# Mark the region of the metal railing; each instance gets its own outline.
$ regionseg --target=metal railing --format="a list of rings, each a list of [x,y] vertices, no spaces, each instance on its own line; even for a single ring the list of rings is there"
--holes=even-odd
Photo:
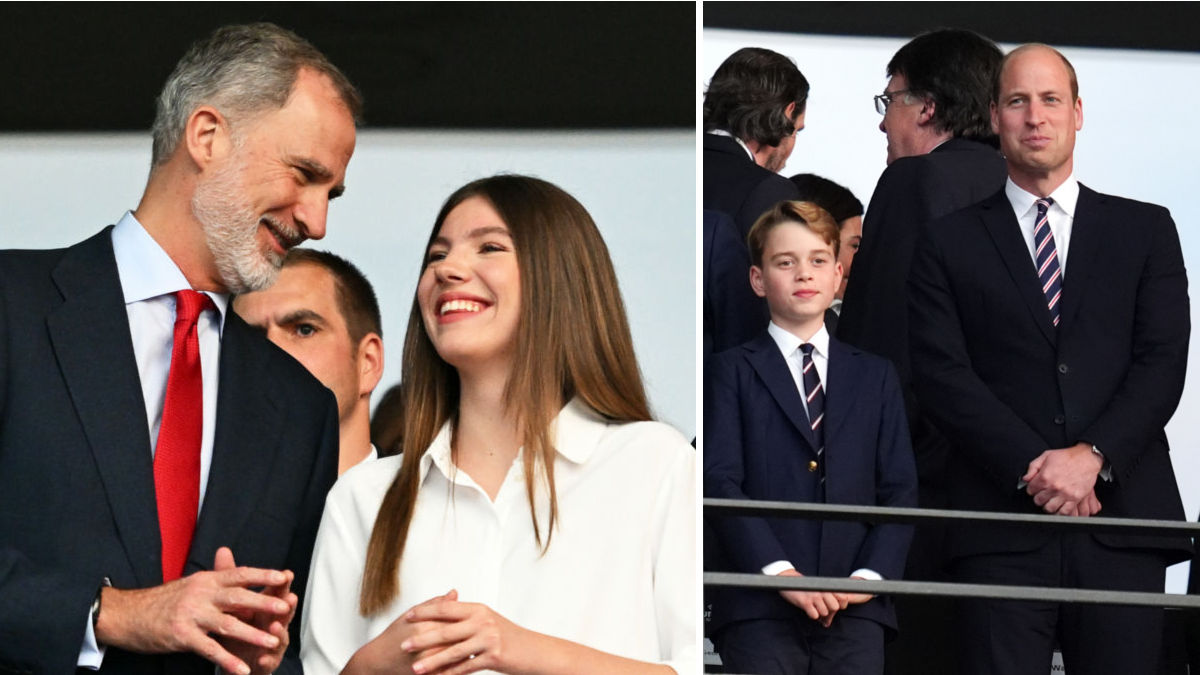
[[[706,515],[721,516],[792,518],[881,523],[973,522],[1038,527],[1070,532],[1200,536],[1200,523],[1178,521],[1096,517],[1085,518],[1044,514],[962,511],[953,510],[704,498],[703,507]],[[706,570],[703,575],[704,585],[777,590],[811,590],[858,593],[1040,601],[1155,607],[1171,609],[1200,609],[1200,596],[1173,594],[1028,586],[892,580],[872,581],[841,577],[789,576],[716,572]]]

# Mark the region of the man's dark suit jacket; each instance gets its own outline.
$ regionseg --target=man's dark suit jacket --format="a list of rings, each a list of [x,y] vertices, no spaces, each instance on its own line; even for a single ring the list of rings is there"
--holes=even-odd
[[[856,255],[835,334],[843,341],[890,359],[897,367],[905,395],[921,487],[921,504],[928,508],[944,508],[944,468],[946,461],[946,442],[921,413],[912,393],[908,327],[907,284],[919,229],[932,220],[981,201],[1003,187],[1008,170],[999,152],[985,143],[957,138],[948,140],[929,153],[895,160],[881,175],[866,212],[862,245]],[[938,552],[913,549],[914,572],[924,577],[934,572]],[[930,537],[936,528],[925,527]]]
[[[74,671],[91,602],[105,575],[118,588],[150,587],[161,583],[160,543],[149,436],[141,388],[109,229],[67,250],[0,252],[0,672],[64,673]],[[313,543],[326,492],[337,475],[337,421],[332,396],[301,366],[230,312],[223,325],[215,438],[209,480],[184,574],[211,568],[216,548],[230,546],[239,565],[294,570],[293,592],[303,595]],[[192,655],[142,656],[109,647],[100,672],[143,673],[213,673],[212,664]],[[299,672],[298,630],[293,630],[290,655],[281,670]]]
[[[710,356],[748,341],[761,331],[769,320],[765,300],[754,293],[749,282],[750,258],[745,242],[738,236],[735,225],[726,214],[706,209],[703,214],[703,355],[705,363]]]
[[[761,215],[780,201],[799,199],[799,193],[795,185],[785,178],[756,164],[743,147],[731,137],[705,133],[703,141],[703,209],[723,212],[733,220],[744,243],[750,228]]]
[[[816,454],[801,396],[773,337],[765,332],[755,340],[714,357],[706,375],[704,469],[705,497],[810,502],[820,501],[820,471],[809,470]],[[916,505],[916,477],[900,390],[893,367],[885,360],[830,339],[825,415],[826,503],[901,506]],[[892,580],[901,576],[912,531],[911,526],[779,518],[715,518],[709,519],[733,572],[756,574],[773,561],[789,560],[801,574],[844,577],[861,568],[869,568]],[[800,617],[803,611],[788,603],[774,590],[713,589],[713,629],[737,620]],[[896,620],[889,600],[883,597],[844,610],[847,615],[870,618],[894,630]]]
[[[1085,441],[1099,447],[1111,466],[1113,482],[1097,481],[1096,492],[1105,516],[1180,520],[1184,515],[1170,460],[1164,427],[1177,406],[1183,387],[1190,330],[1186,274],[1177,232],[1168,212],[1162,207],[1097,193],[1081,185],[1065,269],[1059,327],[1053,326],[1029,250],[1003,190],[982,202],[932,223],[917,248],[910,289],[914,382],[921,404],[953,444],[948,470],[950,506],[959,509],[1019,512],[1041,511],[1016,484],[1030,462],[1044,451]],[[1055,535],[1046,529],[973,526],[951,528],[950,555],[1031,551]],[[1096,534],[1095,538],[1107,546],[1159,549],[1170,562],[1184,559],[1191,551],[1187,537]]]
[[[910,381],[906,284],[919,231],[927,222],[981,201],[1003,187],[1007,174],[1005,162],[997,150],[984,143],[956,138],[947,141],[929,153],[897,159],[883,172],[871,197],[864,221],[862,246],[856,254],[839,319],[837,335],[839,339],[889,359],[895,364],[906,387]]]

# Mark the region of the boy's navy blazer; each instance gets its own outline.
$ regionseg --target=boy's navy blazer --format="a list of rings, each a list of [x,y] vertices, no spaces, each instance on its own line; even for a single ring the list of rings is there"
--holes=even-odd
[[[821,470],[810,470],[817,457],[801,396],[775,340],[765,330],[758,338],[713,357],[707,371],[704,410],[704,497],[716,498],[819,502]],[[902,396],[895,370],[888,361],[830,338],[825,411],[825,501],[829,503],[915,507],[917,480]],[[774,561],[788,560],[804,575],[844,577],[861,568],[873,569],[887,579],[900,579],[912,533],[912,526],[783,518],[711,517],[716,547],[705,546],[711,558],[724,558],[724,570],[755,574]],[[767,618],[794,618],[803,614],[774,591],[727,588],[712,591],[712,629],[731,621]],[[870,618],[894,630],[896,620],[889,600],[882,598],[846,609],[845,613]],[[705,569],[722,564],[710,558]]]

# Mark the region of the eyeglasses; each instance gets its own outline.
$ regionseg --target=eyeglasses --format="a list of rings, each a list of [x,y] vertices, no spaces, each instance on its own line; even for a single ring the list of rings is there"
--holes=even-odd
[[[896,97],[902,94],[905,95],[905,103],[908,103],[908,97],[911,96],[911,90],[905,89],[891,92],[885,92],[874,97],[875,108],[880,115],[885,115],[888,107]]]

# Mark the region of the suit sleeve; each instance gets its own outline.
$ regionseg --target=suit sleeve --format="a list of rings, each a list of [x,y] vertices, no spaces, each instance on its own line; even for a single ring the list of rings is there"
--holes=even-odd
[[[289,626],[290,642],[286,656],[277,672],[299,674],[303,672],[300,661],[302,614],[314,545],[325,504],[326,496],[336,478],[339,448],[338,425],[336,407],[332,393],[326,391],[324,423],[319,436],[315,441],[319,444],[302,507],[303,511],[289,550],[288,565],[295,575],[291,588],[299,597],[296,613]]]
[[[59,572],[36,564],[15,548],[0,541],[0,671],[31,672],[72,672],[80,653],[92,601],[102,582],[102,577],[91,578]],[[5,419],[4,409],[7,404],[9,349],[8,341],[9,331],[3,274],[0,268],[0,420]],[[6,449],[0,445],[0,454]]]
[[[706,497],[743,500],[752,498],[744,492],[743,420],[741,414],[741,394],[735,361],[742,356],[734,351],[712,360],[711,372],[706,374],[706,392],[704,406],[704,492]],[[739,571],[745,573],[760,573],[767,564],[790,559],[767,521],[761,518],[719,516],[709,519],[719,539],[720,546]]]
[[[875,463],[876,505],[891,507],[917,507],[917,474],[904,407],[904,401],[894,369],[888,363],[882,381],[882,405]],[[902,576],[914,529],[911,524],[874,524],[860,549],[854,568],[872,569],[888,579],[898,579]]]
[[[704,249],[708,252],[703,271],[706,356],[723,351],[750,340],[767,326],[769,319],[764,300],[754,293],[749,282],[750,261],[746,243],[739,238],[734,223],[717,211],[704,211]]]
[[[995,395],[973,370],[954,292],[947,274],[946,256],[938,244],[937,227],[959,224],[936,220],[919,238],[909,285],[909,320],[914,386],[921,408],[953,442],[956,452],[965,453],[993,479],[997,488],[1007,495],[1016,491],[1018,482],[1032,460],[1048,448],[1041,436]]]
[[[1175,411],[1183,391],[1190,334],[1190,316],[1186,271],[1176,227],[1167,210],[1155,207],[1156,217],[1148,220],[1154,224],[1146,229],[1153,237],[1138,283],[1132,333],[1132,353],[1128,369],[1118,389],[1096,421],[1080,437],[1100,449],[1113,468],[1116,480],[1133,473],[1140,454],[1162,430]]]

